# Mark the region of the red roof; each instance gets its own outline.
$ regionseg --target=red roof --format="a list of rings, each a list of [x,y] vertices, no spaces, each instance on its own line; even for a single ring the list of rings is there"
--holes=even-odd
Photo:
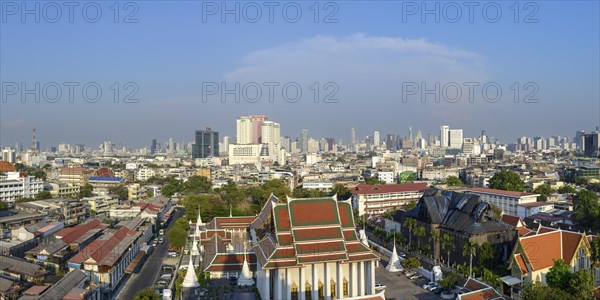
[[[353,189],[350,191],[354,194],[378,194],[387,193],[410,192],[417,192],[428,188],[428,183],[407,183],[405,184],[385,184],[375,185],[363,184],[359,184]]]
[[[136,233],[125,227],[121,227],[120,229],[115,232],[107,239],[97,239],[74,256],[70,261],[76,263],[82,263],[91,257],[95,262],[99,263],[106,257],[111,254],[113,249],[128,235]],[[126,250],[124,249],[118,249],[121,250]]]
[[[61,238],[64,242],[68,244],[74,242],[78,238],[85,234],[91,230],[97,228],[103,229],[107,227],[107,225],[102,223],[99,219],[94,219],[86,223],[80,224],[73,227],[66,228],[62,230],[55,234],[56,237]]]
[[[514,227],[519,227],[520,223],[520,219],[518,216],[514,216],[505,214],[503,214],[501,218],[502,221]]]
[[[509,191],[496,189],[484,188],[468,188],[464,190],[466,191],[477,192],[481,193],[496,194],[507,196],[508,196],[518,197],[540,195],[538,194],[523,192]]]

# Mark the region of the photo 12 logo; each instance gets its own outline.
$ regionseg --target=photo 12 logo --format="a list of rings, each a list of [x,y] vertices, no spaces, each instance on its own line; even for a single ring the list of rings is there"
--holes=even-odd
[[[539,101],[536,96],[539,91],[539,85],[535,82],[527,82],[523,83],[515,82],[508,86],[503,87],[502,85],[496,82],[447,82],[443,83],[437,82],[402,82],[402,102],[406,103],[410,100],[417,100],[425,104],[428,100],[439,104],[442,100],[448,103],[457,103],[466,98],[469,103],[475,103],[475,96],[480,96],[486,103],[496,103],[502,100],[505,91],[508,90],[507,96],[515,103],[538,103]]]
[[[339,92],[339,85],[335,82],[324,82],[326,83],[315,82],[307,86],[303,86],[299,83],[290,81],[291,82],[248,82],[244,83],[238,82],[202,82],[202,102],[206,103],[210,100],[216,100],[225,103],[229,100],[239,104],[242,101],[249,103],[256,103],[263,102],[274,103],[276,98],[280,98],[287,103],[296,103],[302,100],[303,97],[311,99],[315,103],[338,103],[337,93]]]
[[[517,2],[489,2],[467,1],[404,1],[401,5],[401,18],[403,23],[412,22],[418,22],[425,23],[429,22],[438,23],[449,23],[466,22],[473,23],[477,22],[496,23],[504,19],[516,23],[538,23],[539,19],[537,17],[540,10],[538,3],[533,1],[525,2],[521,1]]]
[[[135,2],[90,2],[68,1],[0,1],[0,17],[2,23],[12,22],[31,23],[56,23],[60,22],[67,23],[83,22],[90,23],[96,23],[104,20],[116,23],[137,23],[140,21],[135,17],[139,11],[139,5]]]
[[[22,103],[32,102],[37,103],[43,102],[52,103],[64,102],[73,103],[77,101],[83,101],[87,103],[97,103],[104,99],[109,98],[115,103],[137,103],[140,101],[135,97],[139,91],[138,83],[132,82],[123,83],[115,82],[108,86],[103,86],[96,82],[47,82],[43,83],[39,82],[1,82],[1,100],[3,104],[9,101],[19,101]]]
[[[248,2],[230,1],[213,2],[207,1],[202,1],[202,22],[241,23],[253,23],[264,22],[273,23],[277,22],[296,23],[305,20],[317,23],[337,23],[340,21],[336,17],[339,10],[339,5],[335,2],[284,2],[272,1],[258,2],[252,1]]]

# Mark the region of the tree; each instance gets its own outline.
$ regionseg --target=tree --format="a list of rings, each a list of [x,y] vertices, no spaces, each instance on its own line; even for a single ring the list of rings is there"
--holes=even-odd
[[[456,176],[448,176],[445,181],[447,186],[465,186],[464,182],[458,177]]]
[[[478,246],[477,244],[470,241],[467,241],[464,246],[463,249],[463,256],[469,256],[469,277],[473,277],[472,266],[473,268],[473,256],[476,254]]]
[[[594,278],[590,270],[584,270],[582,269],[572,274],[570,282],[570,290],[571,294],[575,295],[579,299],[592,299],[594,294]]]
[[[490,243],[486,241],[480,245],[479,261],[480,265],[485,266],[491,267],[492,260],[494,259],[494,250]]]
[[[444,274],[443,279],[438,281],[438,282],[445,290],[449,292],[453,289],[456,284],[458,279],[458,275],[454,272],[448,272]]]
[[[295,188],[292,193],[292,197],[297,198],[314,198],[327,197],[327,193],[323,191],[313,189]]]
[[[0,202],[0,211],[4,211],[9,209],[9,206],[7,202],[1,201]]]
[[[163,184],[162,188],[161,189],[161,193],[163,196],[170,197],[174,195],[176,193],[182,192],[183,190],[183,184],[181,180],[176,179],[173,177],[169,177],[168,176],[167,181],[162,181],[158,182],[156,181],[160,181],[155,177],[152,177],[146,181],[149,182],[157,182],[155,183],[158,184]]]
[[[522,299],[525,300],[573,300],[577,299],[575,296],[570,294],[566,291],[554,288],[539,283],[525,285],[522,291]]]
[[[557,189],[558,193],[563,194],[571,193],[572,194],[576,193],[578,191],[575,188],[569,185],[565,185]]]
[[[365,179],[365,183],[367,184],[374,185],[382,184],[386,184],[386,182],[379,180],[377,177],[373,176]]]
[[[593,192],[586,189],[583,189],[578,192],[575,195],[573,204],[575,213],[573,217],[574,221],[578,224],[582,226],[588,226],[594,228],[598,228],[600,224],[598,219],[600,216],[600,206],[598,202],[598,196]]]
[[[344,200],[350,198],[351,194],[351,192],[347,187],[342,184],[338,183],[336,183],[332,188],[332,195],[338,194],[337,195],[338,199],[340,199]]]
[[[172,226],[167,233],[169,240],[169,246],[176,248],[181,248],[186,245],[188,235],[187,231],[189,225],[186,218],[179,218],[173,226]]]
[[[406,203],[405,210],[406,211],[408,211],[413,209],[416,208],[417,204],[417,201],[409,201],[407,205]]]
[[[421,225],[417,225],[414,230],[414,234],[418,237],[418,249],[420,249],[420,242],[423,237],[425,237],[426,233],[425,227]]]
[[[203,176],[198,176],[190,176],[187,181],[183,182],[183,192],[187,195],[194,194],[209,193],[212,189],[212,183],[207,177]]]
[[[226,184],[221,187],[220,192],[221,198],[224,199],[227,204],[232,206],[236,206],[246,197],[243,191],[239,189],[238,189],[237,185],[231,180],[229,180]]]
[[[510,171],[501,171],[496,173],[490,178],[489,183],[490,188],[511,191],[525,191],[524,183],[518,174]]]
[[[229,215],[229,209],[222,200],[219,195],[202,194],[204,195],[187,195],[183,197],[182,203],[184,207],[187,217],[192,220],[196,220],[199,209],[204,220],[209,220],[217,216],[224,216]]]
[[[151,288],[147,288],[140,291],[135,295],[134,300],[160,300],[162,299],[159,294],[158,294]]]
[[[536,193],[540,194],[540,196],[538,196],[537,201],[547,202],[547,196],[553,193],[554,191],[549,184],[542,184],[534,189],[533,192]]]
[[[546,276],[546,283],[551,287],[563,290],[568,290],[570,283],[571,279],[571,275],[570,266],[565,263],[563,259],[554,259],[554,265],[550,269]]]
[[[449,267],[450,265],[450,255],[451,251],[455,248],[454,242],[454,238],[451,236],[447,234],[444,234],[441,239],[442,247],[444,249],[447,251],[447,261]]]
[[[415,219],[411,218],[406,218],[404,224],[408,230],[409,232],[409,248],[410,248],[412,241],[412,233],[415,228],[417,224]]]
[[[436,251],[439,239],[440,239],[440,235],[439,231],[435,230],[430,231],[430,235],[429,239],[433,244],[433,248],[432,246],[433,252],[434,264],[438,263],[437,262],[437,255]]]
[[[127,187],[125,185],[121,184],[118,184],[120,185],[109,187],[108,190],[109,194],[116,196],[118,199],[119,200],[127,200],[129,196]]]
[[[411,258],[404,259],[401,263],[401,264],[404,269],[409,270],[420,267],[421,265],[420,260],[415,257],[409,257]]]
[[[82,186],[81,185],[79,193],[78,198],[91,197],[93,196],[93,186],[89,185],[91,184],[87,184]]]
[[[40,200],[51,199],[52,197],[51,193],[48,191],[40,191],[35,197],[36,200]]]

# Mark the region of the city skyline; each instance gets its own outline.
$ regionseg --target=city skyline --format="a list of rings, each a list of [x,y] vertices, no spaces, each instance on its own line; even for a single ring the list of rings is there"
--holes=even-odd
[[[151,138],[192,140],[191,130],[212,127],[227,135],[234,133],[233,117],[258,113],[268,115],[286,125],[283,135],[294,136],[303,129],[325,136],[348,138],[348,128],[357,127],[357,136],[366,136],[367,132],[404,133],[409,125],[430,133],[441,123],[464,129],[467,137],[484,128],[506,142],[522,135],[571,135],[574,131],[599,126],[600,120],[598,2],[582,2],[577,5],[564,5],[561,1],[537,2],[536,22],[513,21],[514,7],[501,3],[502,19],[497,23],[487,22],[478,13],[472,23],[464,18],[456,23],[427,19],[423,22],[417,14],[401,19],[402,3],[383,2],[371,7],[359,1],[339,3],[335,23],[324,23],[325,11],[315,23],[306,4],[302,21],[296,24],[277,18],[272,23],[265,19],[255,24],[223,22],[216,16],[201,17],[202,3],[187,2],[165,7],[151,3],[139,3],[138,24],[112,23],[105,19],[95,25],[77,19],[74,23],[59,22],[49,27],[44,23],[22,22],[11,15],[0,29],[1,77],[4,84],[0,113],[0,144],[5,145],[28,141],[32,127],[39,129],[41,144],[62,142],[92,144],[101,143],[100,138],[137,146],[146,145]],[[76,82],[77,96],[86,83],[98,83],[104,98],[93,104],[77,97],[70,103],[67,82]],[[233,89],[238,82],[240,90],[250,82],[256,82],[264,93],[257,103],[214,92]],[[52,81],[62,88],[62,98],[56,104],[42,99],[38,104],[27,92],[40,82],[40,91]],[[268,98],[267,82],[273,82],[278,96],[287,83],[296,83],[302,91],[302,99],[292,104],[280,97]],[[497,102],[482,100],[482,89],[488,82],[502,89],[502,98]],[[446,97],[438,103],[425,93],[437,84]],[[95,36],[94,46],[83,45],[74,37]],[[457,103],[450,103],[457,86],[463,92]],[[473,99],[468,96],[470,82],[478,82]],[[133,90],[136,103],[123,103]],[[527,16],[525,7],[520,7],[522,17]],[[45,91],[53,95],[56,85]],[[370,117],[368,124],[360,124],[365,117]],[[121,92],[115,100],[115,88]],[[251,96],[257,86],[250,86]],[[36,51],[43,44],[45,51]]]

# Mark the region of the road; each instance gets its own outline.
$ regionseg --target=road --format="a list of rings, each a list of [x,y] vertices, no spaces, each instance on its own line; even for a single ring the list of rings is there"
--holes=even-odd
[[[119,299],[133,299],[137,292],[148,287],[152,287],[160,271],[163,261],[167,254],[169,247],[168,238],[166,234],[167,230],[165,230],[164,243],[157,245],[149,258],[145,261],[139,274],[132,274],[125,286],[118,296]],[[179,218],[184,215],[184,210],[182,208],[178,208],[174,213],[167,227],[168,230],[175,222]]]

